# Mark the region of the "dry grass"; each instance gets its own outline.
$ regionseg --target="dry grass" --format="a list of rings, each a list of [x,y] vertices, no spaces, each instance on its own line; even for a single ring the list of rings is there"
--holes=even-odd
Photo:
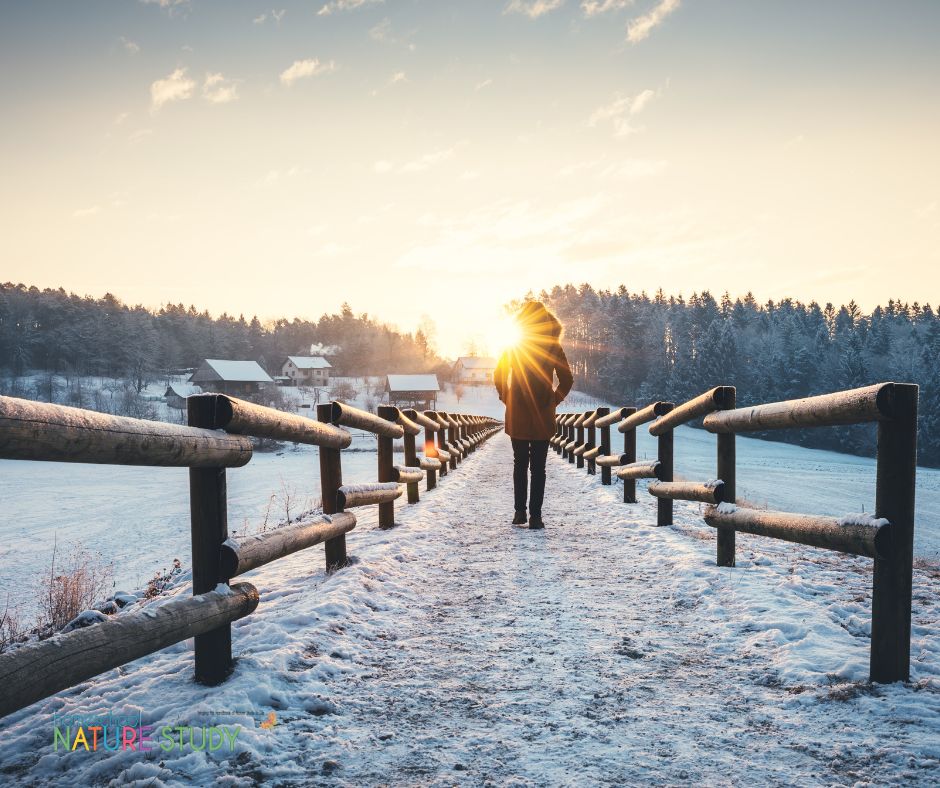
[[[10,607],[9,596],[4,609],[0,616],[0,654],[4,651],[11,645],[24,639],[25,635],[22,631],[18,615],[16,610]]]
[[[80,546],[73,547],[62,562],[58,564],[59,558],[57,544],[54,544],[49,574],[41,580],[39,597],[41,606],[39,625],[41,636],[47,636],[59,631],[76,616],[84,610],[91,608],[97,599],[104,597],[113,585],[112,565],[104,563],[100,555],[92,554]]]

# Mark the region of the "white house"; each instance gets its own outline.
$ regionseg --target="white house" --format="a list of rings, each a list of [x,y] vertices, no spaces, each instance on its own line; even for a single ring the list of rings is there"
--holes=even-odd
[[[455,365],[455,381],[463,383],[492,383],[497,362],[493,357],[464,356],[459,358]]]
[[[331,365],[322,357],[288,356],[282,367],[282,376],[288,379],[291,385],[305,385],[324,386],[328,385]]]

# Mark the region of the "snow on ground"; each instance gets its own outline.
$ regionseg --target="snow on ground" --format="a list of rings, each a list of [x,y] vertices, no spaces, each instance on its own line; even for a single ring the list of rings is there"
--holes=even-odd
[[[698,504],[678,504],[675,527],[655,529],[655,504],[644,494],[637,505],[622,504],[620,486],[607,487],[551,454],[545,532],[512,529],[510,441],[498,434],[415,506],[397,506],[398,529],[375,530],[373,514],[347,537],[356,563],[328,578],[323,574],[321,548],[305,551],[247,575],[262,594],[258,611],[233,627],[238,666],[230,680],[214,690],[193,685],[191,645],[182,643],[0,721],[0,779],[7,784],[198,785],[534,785],[561,784],[931,785],[940,781],[940,623],[937,618],[938,573],[916,571],[911,685],[866,686],[872,562],[739,534],[737,568],[715,567],[713,532],[701,523]],[[55,752],[52,747],[52,714],[139,711],[145,724],[242,726],[233,752]]]
[[[739,436],[737,440],[737,498],[760,508],[835,516],[853,512],[874,512],[876,464],[874,459]],[[915,554],[940,566],[940,469],[917,467]],[[681,426],[675,430],[675,477],[705,482],[716,477],[716,436],[704,430]],[[637,430],[637,459],[656,459],[658,443],[645,427]],[[558,412],[581,411],[608,404],[579,395],[581,402],[571,407],[566,399]],[[612,436],[612,451],[622,451],[621,435],[614,430]]]
[[[9,599],[24,621],[31,621],[35,614],[35,596],[40,576],[48,573],[54,542],[58,545],[60,559],[67,545],[78,543],[112,563],[116,588],[128,590],[142,588],[156,571],[170,567],[176,557],[187,567],[191,559],[188,470],[179,468],[149,468],[0,460],[0,497],[4,502],[4,516],[0,523],[0,611]],[[270,525],[318,505],[320,494],[319,464],[317,447],[287,444],[278,452],[256,452],[248,465],[227,471],[229,531],[259,530],[266,520]],[[376,440],[372,435],[353,430],[353,445],[342,454],[344,482],[365,483],[377,480]],[[445,392],[439,408],[489,416],[496,398],[478,390],[457,401]],[[278,390],[295,404],[313,404],[311,389],[288,387]],[[362,408],[367,404],[369,386],[361,379],[342,379],[352,382],[359,395],[350,402]],[[164,407],[163,418],[179,422],[179,412]],[[312,407],[297,412],[307,415],[315,412]],[[150,392],[163,391],[162,383]]]

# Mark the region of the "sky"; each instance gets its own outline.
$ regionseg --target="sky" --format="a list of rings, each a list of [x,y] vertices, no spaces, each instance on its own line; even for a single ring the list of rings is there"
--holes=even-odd
[[[151,305],[183,302],[218,313],[313,319],[343,304],[413,332],[426,314],[437,324],[439,350],[453,357],[473,342],[487,349],[503,303],[566,282],[689,295],[694,291],[846,303],[851,299],[868,309],[891,298],[940,304],[940,3],[929,0],[765,0],[311,0],[273,3],[212,0],[114,0],[6,2],[0,3],[0,279]]]

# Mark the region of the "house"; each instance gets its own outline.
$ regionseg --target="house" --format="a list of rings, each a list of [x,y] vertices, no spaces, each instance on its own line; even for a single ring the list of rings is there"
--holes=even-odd
[[[324,386],[328,385],[331,366],[327,360],[320,356],[288,356],[282,366],[282,376],[290,380],[290,385],[303,385]]]
[[[273,380],[256,361],[242,360],[205,359],[193,374],[189,382],[200,385],[205,391],[241,396],[255,393],[266,384],[272,384]]]
[[[164,399],[168,406],[173,408],[182,410],[186,408],[186,398],[192,395],[202,393],[202,389],[198,386],[188,383],[175,382],[168,385],[164,395]]]
[[[494,358],[490,357],[465,356],[458,359],[454,369],[455,373],[454,377],[456,382],[465,383],[492,383],[497,362]]]
[[[388,395],[389,404],[393,405],[418,408],[422,410],[436,409],[436,399],[440,389],[436,375],[432,374],[422,374],[406,375],[392,374],[386,376],[386,385],[385,390]]]

